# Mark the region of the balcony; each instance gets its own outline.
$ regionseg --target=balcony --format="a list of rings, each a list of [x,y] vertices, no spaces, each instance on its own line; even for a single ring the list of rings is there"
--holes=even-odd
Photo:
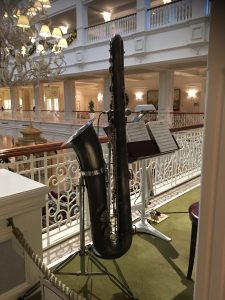
[[[50,191],[46,199],[46,205],[42,210],[42,238],[45,260],[47,264],[53,264],[61,258],[56,253],[66,240],[79,237],[79,224],[80,220],[79,201],[79,180],[80,174],[78,162],[74,151],[70,148],[63,146],[61,142],[34,146],[28,146],[5,150],[0,150],[0,168],[5,168],[22,175],[44,184],[48,186]],[[165,193],[177,187],[175,195],[185,192],[183,186],[179,189],[180,185],[199,177],[201,172],[201,167],[203,136],[203,132],[202,128],[191,129],[191,130],[173,132],[181,150],[174,153],[150,158],[130,164],[129,168],[132,169],[133,176],[130,182],[130,188],[133,219],[140,218],[139,210],[140,212],[143,183],[141,175],[145,167],[147,179],[152,178],[153,185],[154,199],[152,197],[149,188],[149,181],[147,180],[145,185],[147,212],[160,206],[172,197],[172,191],[169,197]],[[102,140],[103,153],[107,162],[108,155],[107,144]],[[69,254],[73,249],[63,248],[67,253],[63,251],[62,256]],[[88,219],[84,226],[87,230],[90,225]],[[191,184],[187,184],[187,188],[190,188]]]
[[[65,58],[68,67],[64,74],[80,74],[87,72],[104,71],[108,69],[108,53],[109,41],[115,34],[119,34],[123,37],[125,44],[125,67],[140,67],[139,56],[142,58],[141,65],[163,63],[169,61],[194,58],[195,59],[206,58],[207,52],[209,25],[210,6],[208,2],[187,0],[178,0],[167,4],[154,7],[149,9],[143,8],[137,9],[136,13],[119,17],[107,22],[91,25],[84,28],[82,24],[77,25],[77,39],[71,43],[69,47],[65,52]],[[197,58],[196,56],[195,49],[197,52]]]
[[[79,127],[87,123],[92,118],[88,111],[75,111],[70,114],[70,118],[65,112],[55,111],[40,111],[36,112],[30,111],[18,111],[13,115],[11,110],[0,111],[0,125],[1,123],[0,135],[5,136],[14,137],[15,142],[20,134],[20,130],[27,127],[31,123],[37,128],[43,132],[43,136],[49,141],[64,141],[70,137]],[[153,112],[146,115],[141,119],[145,121],[164,120],[172,130],[179,130],[194,127],[202,127],[204,123],[204,113],[184,113],[186,112],[161,113]],[[95,112],[94,116],[95,118],[94,125],[99,131],[100,135],[104,135],[105,133],[103,128],[108,126],[107,115],[100,112]],[[133,111],[130,116],[127,117],[129,123],[139,114]]]

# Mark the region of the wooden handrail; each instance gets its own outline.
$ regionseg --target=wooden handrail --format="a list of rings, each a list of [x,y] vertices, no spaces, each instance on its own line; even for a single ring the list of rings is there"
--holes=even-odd
[[[17,147],[8,149],[1,149],[0,152],[0,159],[3,159],[11,157],[17,157],[23,155],[27,155],[32,154],[55,151],[70,148],[70,146],[68,145],[64,145],[64,142],[60,141],[62,142],[57,142],[41,144],[34,145],[22,146]],[[107,136],[100,136],[99,139],[101,143],[107,143],[108,139]]]
[[[7,149],[1,149],[0,152],[0,159],[4,160],[5,159],[12,157],[16,157],[24,155],[35,154],[39,153],[55,151],[70,148],[70,146],[68,145],[64,145],[64,142],[60,141],[60,142],[47,143],[27,146],[23,146]],[[195,125],[187,126],[175,128],[170,129],[171,132],[175,132],[194,129],[201,128],[205,125],[202,124],[199,124]],[[109,142],[108,141],[108,137],[106,136],[100,136],[99,139],[101,144]]]

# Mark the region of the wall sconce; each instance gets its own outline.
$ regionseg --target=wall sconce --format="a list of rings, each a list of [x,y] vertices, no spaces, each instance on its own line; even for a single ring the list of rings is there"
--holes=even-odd
[[[187,94],[188,98],[190,98],[194,106],[200,105],[199,104],[199,100],[197,96],[198,90],[193,88],[188,90],[187,89]]]
[[[111,12],[107,12],[105,10],[102,14],[105,22],[107,22],[111,20]]]
[[[137,101],[140,100],[144,99],[143,98],[143,92],[136,92],[135,95]]]
[[[103,100],[103,94],[99,92],[97,96],[97,98],[98,102],[102,102]]]
[[[187,90],[188,99],[189,98],[196,98],[197,94],[197,90],[195,89],[191,89]]]

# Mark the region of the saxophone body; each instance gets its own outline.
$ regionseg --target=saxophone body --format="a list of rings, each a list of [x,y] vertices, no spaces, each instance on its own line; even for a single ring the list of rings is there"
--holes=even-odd
[[[113,184],[111,200],[114,204],[111,210],[108,204],[108,197],[109,190],[106,178],[111,177],[107,172],[106,164],[104,160],[102,148],[95,130],[93,126],[93,121],[90,121],[76,132],[69,141],[71,145],[76,153],[80,166],[81,174],[84,178],[87,191],[90,215],[91,229],[94,253],[101,258],[110,259],[118,258],[127,252],[131,245],[132,241],[132,224],[130,199],[129,176],[127,153],[126,134],[125,102],[124,89],[124,69],[123,56],[124,54],[122,38],[117,34],[110,42],[110,69],[112,81],[111,88],[111,100],[109,116],[110,138],[113,163],[112,164],[112,186]],[[109,214],[113,210],[113,217]]]

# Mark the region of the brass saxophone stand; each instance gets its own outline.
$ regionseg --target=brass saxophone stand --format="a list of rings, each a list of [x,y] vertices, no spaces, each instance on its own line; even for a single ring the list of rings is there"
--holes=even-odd
[[[120,280],[113,274],[108,271],[107,269],[93,253],[93,249],[91,244],[85,246],[85,241],[84,218],[84,197],[85,185],[83,176],[81,176],[79,182],[80,206],[80,249],[76,252],[71,255],[65,260],[57,265],[53,272],[54,274],[71,275],[83,276],[100,275],[107,275],[112,282],[126,295],[131,299],[139,300],[134,297],[127,284],[124,283]],[[80,271],[74,272],[69,272],[61,271],[61,269],[65,267],[69,263],[77,257],[80,257]],[[91,262],[97,267],[99,271],[95,272],[91,271],[90,273],[86,268],[86,258],[90,259]]]

